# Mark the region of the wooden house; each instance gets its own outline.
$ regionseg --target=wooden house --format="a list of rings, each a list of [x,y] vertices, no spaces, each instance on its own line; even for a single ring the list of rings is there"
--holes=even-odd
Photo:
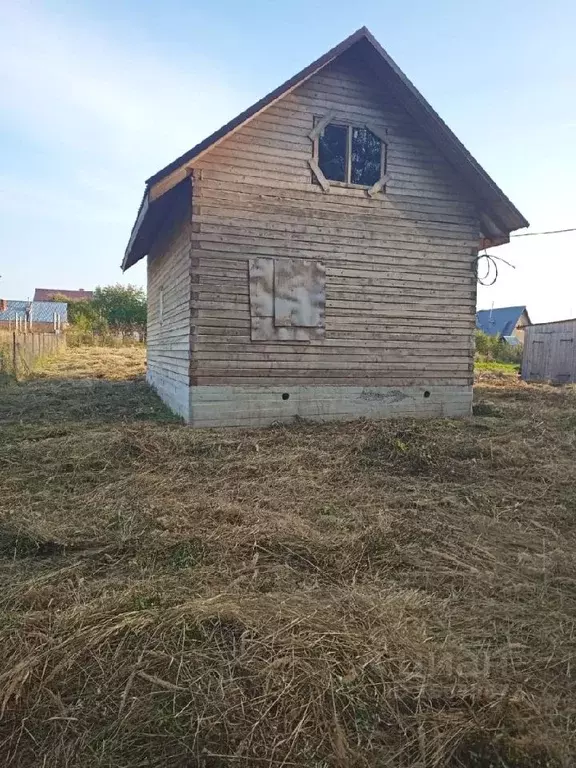
[[[522,378],[526,381],[551,381],[555,383],[576,383],[576,318],[567,320],[546,323],[532,324],[525,329],[525,337],[522,366]]]
[[[463,416],[471,412],[476,291],[476,261],[479,248],[508,242],[510,232],[528,223],[371,35],[364,27],[149,179],[123,260],[123,270],[148,257],[148,381],[171,407],[193,425],[263,425],[297,416],[316,419],[390,416],[395,414]]]
[[[497,336],[504,339],[510,343],[517,339],[517,343],[524,344],[524,336],[526,327],[531,324],[531,321],[526,306],[515,306],[513,307],[503,307],[484,310],[479,310],[476,314],[476,325],[477,329],[491,336]]]

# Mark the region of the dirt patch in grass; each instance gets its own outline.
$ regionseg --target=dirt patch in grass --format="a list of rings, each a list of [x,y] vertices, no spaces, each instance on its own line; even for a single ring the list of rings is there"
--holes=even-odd
[[[223,766],[477,766],[570,766],[575,760],[576,689],[572,668],[576,652],[576,470],[575,395],[571,389],[495,382],[477,389],[477,403],[491,406],[472,419],[305,424],[258,430],[192,430],[176,423],[140,381],[77,383],[59,380],[55,367],[50,379],[20,385],[2,394],[2,431],[10,437],[0,443],[0,518],[0,712],[0,762],[16,766],[164,766],[216,768]]]

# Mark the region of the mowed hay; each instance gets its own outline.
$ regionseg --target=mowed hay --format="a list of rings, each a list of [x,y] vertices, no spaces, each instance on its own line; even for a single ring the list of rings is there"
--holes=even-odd
[[[100,347],[96,346],[74,347],[69,348],[55,356],[45,359],[42,363],[40,370],[36,371],[36,376],[54,379],[91,379],[124,380],[135,378],[143,375],[145,370],[146,350],[143,344],[120,347]]]
[[[496,383],[477,392],[481,415],[467,421],[395,421],[316,425],[305,423],[261,430],[191,430],[175,422],[140,382],[97,382],[82,390],[76,382],[32,382],[12,390],[2,418],[9,441],[1,441],[0,625],[0,765],[219,768],[226,766],[477,766],[570,766],[575,762],[576,542],[576,397],[571,389]],[[40,385],[54,388],[72,404],[72,419],[52,401],[52,421],[33,404]]]

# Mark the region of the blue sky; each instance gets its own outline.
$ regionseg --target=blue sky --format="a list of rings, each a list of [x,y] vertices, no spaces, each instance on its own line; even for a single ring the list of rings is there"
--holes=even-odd
[[[574,185],[576,177],[576,5],[570,0],[486,0],[481,4],[453,0],[351,3],[343,0],[258,0],[206,2],[175,0],[67,0],[0,0],[0,297],[27,298],[37,286],[87,289],[117,281],[145,284],[142,263],[122,276],[119,265],[147,177],[365,23],[465,144],[530,221],[532,231],[576,226]],[[479,290],[479,307],[526,303],[535,321],[576,316],[576,233],[555,236],[520,238],[493,252],[516,265],[515,270],[502,266],[497,286]]]

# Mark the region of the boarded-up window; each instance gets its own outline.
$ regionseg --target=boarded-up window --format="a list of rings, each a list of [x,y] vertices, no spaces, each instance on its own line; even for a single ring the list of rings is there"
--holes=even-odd
[[[249,261],[250,304],[251,314],[251,337],[253,341],[309,341],[324,337],[325,282],[325,268],[322,263],[297,259],[280,259],[256,258]]]

